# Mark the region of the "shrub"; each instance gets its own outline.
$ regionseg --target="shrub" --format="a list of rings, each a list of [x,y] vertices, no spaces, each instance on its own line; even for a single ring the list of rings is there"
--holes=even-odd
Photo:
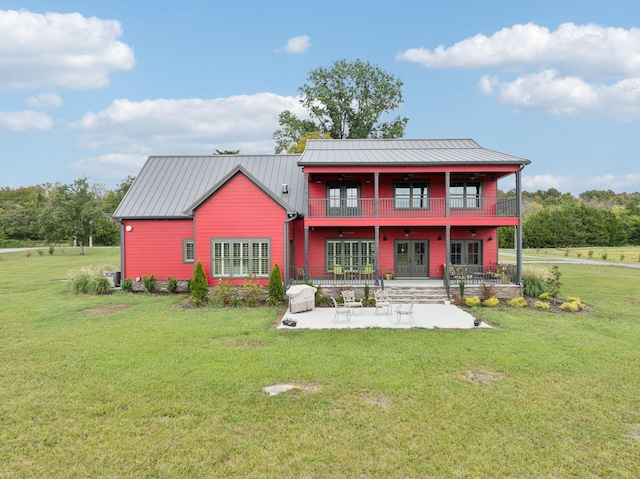
[[[208,289],[208,284],[206,276],[201,261],[198,261],[195,268],[193,276],[190,283],[190,292],[194,303],[199,306],[205,303],[207,297]]]
[[[121,285],[121,289],[123,292],[130,293],[133,291],[133,282],[131,278],[127,278],[125,279],[124,279]]]
[[[543,310],[548,310],[550,307],[549,303],[544,301],[537,301],[534,303],[534,307],[538,310],[545,311]]]
[[[50,244],[48,251],[49,254],[52,255],[54,254],[55,250],[55,246],[51,245]]]
[[[576,254],[577,258],[581,258],[582,256],[582,252],[576,252]]]
[[[620,256],[620,261],[624,261],[625,257],[625,254],[621,253]]]
[[[105,295],[110,293],[111,287],[109,280],[106,276],[99,276],[93,278],[91,288],[99,295]]]
[[[605,251],[604,250],[601,254],[601,259],[604,261],[606,261],[608,257],[608,253]]]
[[[480,298],[477,296],[472,296],[474,297],[467,298],[463,301],[465,301],[465,305],[469,307],[473,307],[478,306],[481,302]]]
[[[44,250],[42,250],[38,249],[37,252],[39,256],[43,256],[44,254]]]
[[[524,267],[522,276],[524,295],[530,297],[537,297],[541,294],[548,291],[547,278],[548,280],[548,273],[544,268]]]
[[[70,278],[70,287],[72,291],[76,294],[88,294],[91,290],[91,276],[88,272],[84,271],[79,271]]]
[[[151,273],[150,277],[144,276],[143,278],[143,282],[145,289],[148,293],[153,293],[156,289],[156,284],[157,282],[153,273],[152,275]]]
[[[581,310],[585,307],[584,306],[579,297],[568,297],[566,302],[563,305],[567,303],[573,304],[576,306],[577,310]]]
[[[172,277],[168,277],[167,280],[167,291],[172,294],[176,292],[178,288],[178,282],[176,278]]]
[[[212,291],[212,297],[217,300],[217,303],[223,306],[227,306],[231,305],[233,297],[233,287],[231,281],[227,280],[219,279],[218,284]]]
[[[547,281],[548,291],[551,298],[555,300],[559,296],[561,284],[560,280],[561,274],[557,265],[553,265],[551,270],[551,274]]]
[[[591,259],[593,258],[594,254],[593,250],[589,250],[588,253],[588,258]]]
[[[560,307],[561,310],[569,312],[576,312],[580,309],[577,303],[569,302],[564,302]]]
[[[564,252],[564,256],[567,257],[569,256],[570,249],[569,251],[568,247]]]
[[[545,292],[539,295],[539,299],[546,301],[550,300],[551,298],[551,296],[549,292]]]
[[[461,298],[464,298],[465,285],[464,281],[461,280],[459,283],[459,287],[460,295]]]
[[[364,289],[364,299],[365,303],[368,303],[370,298],[370,288],[368,284],[365,284]]]
[[[507,304],[511,307],[522,308],[527,306],[527,302],[525,298],[523,297],[512,298]]]
[[[499,305],[500,301],[497,297],[493,296],[495,297],[491,297],[484,300],[482,304],[487,307],[495,307]]]
[[[490,284],[482,283],[481,288],[481,297],[484,301],[491,298],[496,297],[496,291],[494,286]]]
[[[106,294],[110,288],[109,280],[104,275],[105,271],[113,270],[114,266],[102,264],[71,270],[68,273],[68,285],[72,292],[76,294],[85,294],[97,292],[98,285],[103,288],[103,280],[106,281],[106,293],[101,292],[98,294]]]
[[[284,286],[282,281],[281,274],[278,264],[276,263],[272,269],[269,279],[268,291],[267,304],[271,306],[275,306],[281,302],[285,294],[284,290]]]
[[[239,294],[241,299],[245,302],[247,306],[252,307],[257,307],[264,292],[264,291],[258,280],[255,275],[246,277],[244,281],[241,289]]]

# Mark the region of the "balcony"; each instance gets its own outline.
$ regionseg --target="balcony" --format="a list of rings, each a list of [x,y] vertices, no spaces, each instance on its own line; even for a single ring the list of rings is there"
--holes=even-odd
[[[509,197],[493,198],[467,197],[465,198],[449,198],[449,208],[445,198],[425,198],[418,201],[401,198],[384,198],[376,200],[371,198],[323,199],[309,199],[309,218],[443,218],[447,217],[476,218],[517,217],[516,197]]]

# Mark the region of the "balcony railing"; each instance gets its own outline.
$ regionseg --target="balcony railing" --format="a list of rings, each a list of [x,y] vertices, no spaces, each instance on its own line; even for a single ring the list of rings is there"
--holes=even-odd
[[[466,198],[450,198],[448,210],[445,198],[412,199],[396,198],[385,198],[376,200],[372,198],[328,199],[309,199],[309,217],[314,218],[334,217],[339,218],[427,218],[450,217],[517,217],[516,197],[489,198],[485,197],[468,197]]]

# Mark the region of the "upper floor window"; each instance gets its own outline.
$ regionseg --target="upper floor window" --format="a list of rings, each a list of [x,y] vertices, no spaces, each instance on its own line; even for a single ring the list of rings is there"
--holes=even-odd
[[[481,191],[482,183],[479,181],[451,181],[449,192],[450,204],[452,208],[468,209],[477,208],[481,208]]]
[[[328,216],[351,217],[359,216],[360,204],[360,189],[358,185],[354,184],[330,184],[327,189],[328,205]]]
[[[395,209],[429,209],[429,205],[428,182],[396,182],[394,185],[394,201]]]

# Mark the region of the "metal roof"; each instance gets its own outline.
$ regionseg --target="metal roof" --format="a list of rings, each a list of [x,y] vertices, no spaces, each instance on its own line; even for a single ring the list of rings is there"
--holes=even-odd
[[[245,175],[290,213],[294,213],[303,211],[304,189],[304,174],[297,164],[300,155],[213,155],[211,156],[155,156],[149,157],[133,184],[112,216],[116,218],[156,219],[161,218],[190,218],[194,209],[238,172]],[[289,194],[282,194],[282,184],[289,184]]]
[[[518,164],[523,165],[530,164],[529,160],[483,148],[471,139],[373,139],[351,140],[314,140],[307,140],[306,148],[298,162],[299,166],[342,165],[351,165],[355,164],[366,165],[381,164],[392,165],[419,165],[468,164]]]

